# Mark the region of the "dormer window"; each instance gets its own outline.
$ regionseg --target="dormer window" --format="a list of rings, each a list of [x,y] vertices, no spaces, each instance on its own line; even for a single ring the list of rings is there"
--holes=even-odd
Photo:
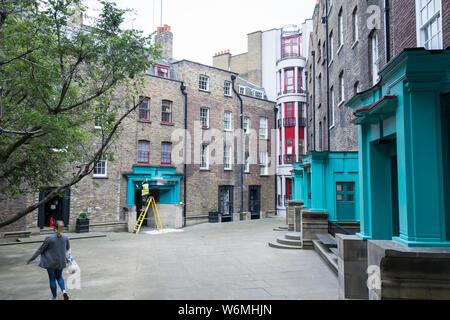
[[[161,77],[165,78],[169,78],[169,67],[160,65],[156,65],[154,66],[155,70],[155,75]]]

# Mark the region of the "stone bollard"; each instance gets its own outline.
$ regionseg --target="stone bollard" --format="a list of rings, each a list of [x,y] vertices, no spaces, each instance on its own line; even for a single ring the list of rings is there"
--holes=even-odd
[[[313,246],[312,241],[317,239],[316,234],[324,234],[328,233],[328,212],[316,211],[302,210],[302,234],[304,246]]]
[[[368,275],[367,272],[368,268],[367,249],[367,241],[362,239],[358,236],[341,234],[337,233],[335,236],[338,248],[338,273],[339,295],[339,299],[368,299],[369,290],[367,284]]]
[[[286,213],[288,229],[290,232],[294,231],[295,209],[297,207],[303,207],[304,203],[303,201],[289,201],[288,205],[287,214]]]

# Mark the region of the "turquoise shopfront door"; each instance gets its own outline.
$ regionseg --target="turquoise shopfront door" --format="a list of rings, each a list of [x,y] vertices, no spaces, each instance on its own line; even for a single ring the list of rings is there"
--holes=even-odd
[[[336,182],[336,199],[337,217],[339,221],[353,220],[355,217],[355,182]]]

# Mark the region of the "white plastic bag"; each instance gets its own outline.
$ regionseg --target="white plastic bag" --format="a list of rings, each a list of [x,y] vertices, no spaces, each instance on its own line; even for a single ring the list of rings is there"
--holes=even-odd
[[[66,253],[66,268],[68,273],[72,274],[76,272],[79,268],[77,263],[71,254],[71,250],[69,249]]]

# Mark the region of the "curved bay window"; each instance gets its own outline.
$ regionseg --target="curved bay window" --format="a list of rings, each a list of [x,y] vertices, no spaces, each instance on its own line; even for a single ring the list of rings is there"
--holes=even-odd
[[[289,57],[296,57],[301,55],[301,47],[300,34],[295,34],[297,35],[292,35],[283,37],[282,40],[282,58]]]

